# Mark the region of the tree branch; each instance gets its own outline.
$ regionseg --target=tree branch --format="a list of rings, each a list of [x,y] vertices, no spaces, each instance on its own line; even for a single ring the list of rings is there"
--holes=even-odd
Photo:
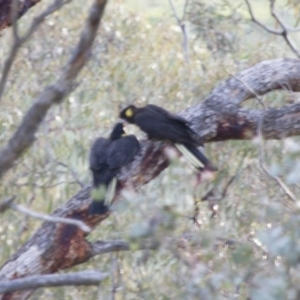
[[[64,5],[71,1],[69,0],[65,1],[61,0],[57,0],[47,7],[47,9],[34,19],[30,27],[24,36],[20,38],[17,32],[16,27],[14,23],[14,39],[9,55],[4,64],[0,81],[0,100],[1,100],[4,90],[8,75],[19,50],[23,44],[27,41],[38,28],[40,24],[44,21],[47,16],[58,10]],[[1,1],[0,4],[1,6]]]
[[[272,34],[282,36],[286,43],[298,58],[300,58],[300,52],[297,48],[295,44],[289,35],[289,32],[296,32],[300,30],[300,28],[292,28],[290,27],[286,24],[284,22],[278,15],[275,11],[275,0],[270,0],[270,8],[271,14],[273,17],[277,22],[281,28],[281,30],[277,30],[270,28],[259,21],[255,18],[252,8],[250,4],[249,0],[245,0],[252,21],[262,28],[266,31]]]
[[[82,231],[86,232],[90,232],[91,230],[90,228],[81,221],[79,220],[65,218],[55,217],[35,212],[24,207],[10,202],[8,205],[10,208],[14,210],[22,213],[28,216],[50,222],[57,223],[63,223],[78,226]],[[0,207],[0,212],[1,210],[1,205]]]
[[[250,4],[249,0],[245,0],[249,12],[251,17],[251,20],[266,31],[272,34],[279,35],[283,34],[282,33],[282,31],[278,30],[277,30],[270,28],[262,23],[258,20],[256,18],[254,15],[252,8]]]
[[[82,33],[79,41],[69,61],[63,69],[59,78],[54,84],[45,88],[44,90],[27,112],[17,130],[4,148],[0,150],[0,178],[10,169],[13,164],[22,154],[27,149],[31,146],[35,139],[35,134],[43,121],[48,111],[52,105],[62,102],[65,96],[71,91],[74,86],[74,80],[77,76],[85,64],[89,56],[93,42],[95,38],[98,27],[103,14],[107,0],[96,0],[91,8],[90,13],[85,28]]]
[[[264,110],[250,110],[240,107],[243,101],[277,90],[300,91],[300,61],[293,59],[277,59],[262,62],[229,78],[218,85],[203,102],[189,108],[180,114],[190,121],[193,128],[205,142],[234,139],[251,139],[257,135],[259,121],[264,113],[264,120],[262,124],[262,133],[264,138],[279,139],[288,136],[300,135],[300,104],[296,103],[279,108],[272,108]],[[29,240],[0,268],[0,281],[40,274],[51,273],[77,265],[86,261],[95,255],[97,247],[89,243],[85,238],[87,234],[74,225],[45,222]],[[123,168],[118,176],[117,195],[113,201],[117,201],[123,189],[128,185],[137,189],[154,178],[169,165],[165,155],[165,148],[171,146],[164,142],[157,142],[145,140],[141,142],[141,150],[132,164]],[[87,186],[82,189],[72,198],[54,212],[52,216],[65,218],[80,219],[92,229],[110,214],[90,216],[87,211],[91,201],[90,196],[91,186]],[[126,250],[127,245],[122,243],[118,245],[104,246],[111,249],[118,248]],[[15,292],[5,299],[18,299]],[[98,244],[99,249],[98,253],[105,253],[102,247]],[[24,299],[33,292],[21,295]]]
[[[25,278],[17,279],[9,281],[4,281],[0,282],[0,294],[18,291],[23,290],[34,289],[42,287],[52,287],[72,285],[98,285],[102,281],[108,277],[108,274],[99,272],[94,270],[95,271],[84,271],[65,274],[58,274],[29,276]]]

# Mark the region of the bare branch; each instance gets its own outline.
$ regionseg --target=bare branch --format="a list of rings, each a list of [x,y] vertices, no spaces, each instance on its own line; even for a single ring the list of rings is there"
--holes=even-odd
[[[297,48],[295,44],[288,34],[290,32],[295,32],[300,30],[300,28],[291,28],[283,22],[283,20],[279,17],[275,11],[274,4],[275,6],[275,0],[270,0],[270,6],[271,14],[278,23],[282,29],[283,30],[277,30],[270,28],[262,23],[256,19],[253,13],[249,0],[245,0],[246,3],[251,17],[251,20],[266,31],[272,34],[279,35],[283,37],[287,44],[294,53],[300,58],[300,52]]]
[[[87,232],[91,232],[91,229],[83,222],[79,220],[63,218],[50,216],[48,215],[38,213],[28,209],[24,207],[10,202],[11,203],[7,205],[14,210],[22,213],[28,216],[50,222],[57,223],[62,223],[67,224],[74,225],[81,229],[82,231]]]
[[[270,4],[271,12],[272,15],[280,25],[280,26],[288,32],[296,32],[300,31],[300,27],[298,27],[294,28],[289,26],[283,22],[283,21],[275,11],[275,0],[270,0]]]
[[[268,32],[272,34],[278,35],[282,35],[282,31],[277,30],[270,28],[259,21],[255,18],[252,8],[250,4],[249,0],[245,0],[246,4],[247,4],[250,15],[251,16],[251,20],[259,26],[261,27]]]
[[[186,20],[185,19],[187,13],[187,11],[189,4],[189,0],[185,0],[183,12],[182,20]]]
[[[92,271],[84,271],[65,274],[53,274],[47,275],[29,276],[25,278],[17,279],[9,281],[4,281],[0,282],[0,294],[17,291],[29,289],[34,289],[42,287],[72,286],[87,285],[98,285],[102,281],[108,277],[108,274],[94,270]]]
[[[13,34],[15,41],[17,41],[19,40],[18,29],[17,22],[18,16],[18,12],[19,0],[12,0],[11,7],[10,16],[10,21],[13,25]],[[1,98],[1,94],[3,93],[0,93],[0,100]]]
[[[185,61],[187,64],[189,60],[188,53],[188,40],[187,33],[183,18],[182,19],[180,19],[177,13],[172,0],[168,0],[172,10],[174,16],[177,22],[177,23],[181,30],[183,35],[183,40],[182,44],[184,55]],[[184,18],[185,15],[188,2],[186,0],[183,15]]]
[[[300,52],[297,48],[295,44],[288,34],[289,32],[288,26],[281,20],[275,11],[275,6],[274,8],[275,2],[275,0],[270,0],[270,5],[271,13],[272,15],[282,28],[282,34],[281,34],[284,39],[293,52],[300,58]]]
[[[130,250],[130,246],[127,241],[121,240],[114,240],[110,241],[98,241],[92,244],[91,247],[91,257],[107,253],[118,251],[125,251]]]
[[[65,1],[61,0],[55,0],[55,2],[48,6],[46,10],[34,19],[30,27],[27,32],[24,36],[20,38],[17,31],[17,24],[16,20],[13,24],[13,31],[14,39],[13,43],[11,47],[10,53],[4,64],[0,81],[0,101],[1,101],[8,75],[19,50],[23,44],[27,41],[38,28],[40,24],[44,21],[47,16],[60,9],[65,4],[70,2],[70,0]],[[17,4],[18,1],[13,0],[15,1],[12,2]]]
[[[168,0],[172,10],[174,16],[176,20],[179,27],[181,27],[181,21],[178,15],[177,14],[177,13],[172,0]]]
[[[0,154],[0,178],[11,168],[15,160],[19,158],[25,150],[31,146],[35,139],[35,134],[46,115],[51,106],[62,101],[66,95],[70,93],[74,84],[74,80],[81,70],[88,59],[95,36],[106,5],[107,0],[96,0],[91,8],[90,13],[80,39],[69,61],[63,69],[59,79],[51,86],[45,88],[45,89],[27,112],[17,130],[4,148],[1,149]]]
[[[247,83],[241,79],[236,76],[225,69],[227,72],[228,73],[234,78],[238,81],[242,83],[244,85],[245,89],[247,89],[251,94],[255,95],[255,97],[261,105],[265,113],[266,107],[262,99],[248,84],[249,83]]]

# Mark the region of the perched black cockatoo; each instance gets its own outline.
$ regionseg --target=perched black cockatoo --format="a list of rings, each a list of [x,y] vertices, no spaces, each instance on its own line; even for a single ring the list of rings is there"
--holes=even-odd
[[[117,180],[116,176],[120,169],[133,161],[135,156],[140,151],[140,143],[134,135],[125,135],[122,123],[117,123],[114,127],[109,138],[97,138],[91,148],[89,162],[93,177],[93,182],[94,188],[92,192],[92,197],[93,201],[89,208],[89,214],[104,214],[108,211],[115,194],[117,184]]]
[[[191,164],[201,171],[205,170],[212,171],[216,171],[217,169],[197,147],[198,146],[202,145],[196,137],[196,133],[191,129],[187,120],[175,114],[169,112],[162,108],[155,105],[147,105],[140,108],[130,105],[120,112],[120,117],[130,123],[135,124],[151,138],[162,140],[168,140],[174,143],[177,148],[186,158]]]

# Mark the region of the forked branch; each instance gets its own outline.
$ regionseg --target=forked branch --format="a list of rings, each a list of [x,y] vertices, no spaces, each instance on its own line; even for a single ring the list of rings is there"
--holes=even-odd
[[[252,21],[269,33],[276,35],[282,36],[282,37],[288,46],[294,53],[299,59],[300,57],[300,51],[297,47],[295,43],[291,38],[289,34],[291,32],[296,32],[300,31],[300,27],[294,27],[296,28],[291,27],[285,23],[281,17],[278,14],[275,9],[275,0],[270,0],[270,11],[273,18],[274,18],[281,29],[279,30],[271,28],[259,21],[254,15],[250,2],[250,0],[245,0]]]

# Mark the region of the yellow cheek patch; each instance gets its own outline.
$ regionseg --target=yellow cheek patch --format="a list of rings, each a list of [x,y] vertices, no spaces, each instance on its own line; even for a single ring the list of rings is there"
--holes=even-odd
[[[133,110],[130,108],[125,111],[125,116],[128,117],[132,117],[133,115]]]

